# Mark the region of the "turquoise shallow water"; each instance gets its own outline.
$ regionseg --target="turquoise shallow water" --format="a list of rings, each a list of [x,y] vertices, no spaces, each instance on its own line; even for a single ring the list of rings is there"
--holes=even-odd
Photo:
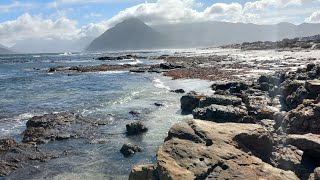
[[[113,114],[114,118],[106,125],[97,127],[95,136],[88,140],[78,139],[52,142],[39,147],[43,150],[57,155],[67,150],[68,155],[47,162],[19,169],[6,179],[127,179],[131,167],[136,164],[151,163],[155,162],[155,154],[171,125],[180,121],[186,121],[192,117],[180,115],[179,99],[182,95],[169,92],[170,89],[183,88],[187,90],[195,90],[208,92],[209,82],[192,80],[173,81],[158,74],[137,74],[124,71],[114,72],[83,73],[70,76],[63,72],[53,73],[46,72],[49,67],[61,66],[82,65],[137,63],[157,63],[157,61],[145,60],[107,61],[98,61],[93,59],[102,54],[78,54],[74,55],[44,54],[40,55],[0,56],[0,138],[11,137],[19,141],[27,119],[35,115],[54,112],[68,111],[78,113],[89,119],[106,119],[108,114]],[[141,119],[149,129],[147,133],[137,136],[127,137],[124,133],[126,124],[136,120],[128,113],[133,110],[141,111],[143,115]],[[145,150],[131,158],[125,158],[120,154],[119,150],[125,141],[140,145]],[[164,107],[155,107],[154,102],[163,103]],[[138,55],[147,55],[152,53],[144,52]],[[151,52],[160,56],[163,52]]]

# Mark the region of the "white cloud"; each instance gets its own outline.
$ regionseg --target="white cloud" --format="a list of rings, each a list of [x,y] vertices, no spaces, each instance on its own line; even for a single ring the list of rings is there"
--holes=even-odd
[[[97,36],[116,24],[130,17],[136,17],[149,24],[175,23],[184,22],[197,22],[215,20],[222,21],[256,23],[260,24],[267,23],[276,23],[284,21],[292,22],[297,19],[300,23],[304,21],[311,22],[319,22],[319,11],[316,10],[319,4],[320,0],[259,0],[242,4],[238,3],[216,3],[207,7],[202,11],[197,10],[202,4],[200,0],[152,0],[152,3],[145,2],[123,10],[111,18],[97,23],[91,23],[81,27],[78,26],[76,21],[67,18],[66,12],[68,8],[61,8],[58,6],[78,3],[82,4],[91,3],[112,3],[112,0],[57,0],[47,4],[47,8],[58,8],[57,13],[46,17],[38,16],[33,16],[27,13],[19,17],[15,20],[0,23],[0,42],[13,42],[16,40],[34,37],[41,38],[57,38],[68,39],[86,36]],[[99,14],[89,13],[82,16],[87,18],[100,16]],[[314,6],[307,9],[303,7],[308,3],[314,3]],[[0,10],[9,9],[13,7],[8,7],[0,6]],[[18,2],[14,2],[15,6],[23,6]],[[128,0],[120,0],[115,3],[130,1]],[[310,12],[314,12],[311,16],[305,19]],[[292,6],[299,10],[298,14]],[[133,0],[142,2],[144,0]]]
[[[52,19],[46,19],[40,16],[32,16],[26,12],[15,20],[5,22],[0,24],[0,39],[4,41],[7,45],[13,42],[13,41],[31,38],[44,38],[48,39],[52,38],[57,39],[71,39],[76,37],[80,30],[77,27],[77,22],[62,16],[54,20]]]
[[[313,12],[310,17],[306,18],[305,22],[306,20],[306,22],[315,23],[320,23],[320,11],[315,11],[317,12]]]
[[[249,2],[245,3],[244,7],[244,11],[247,12],[256,11],[260,11],[271,7],[276,8],[283,8],[289,6],[300,6],[305,4],[315,2],[319,0],[257,0],[259,1]]]

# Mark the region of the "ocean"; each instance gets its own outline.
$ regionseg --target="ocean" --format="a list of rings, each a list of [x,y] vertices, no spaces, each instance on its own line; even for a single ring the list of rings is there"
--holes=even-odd
[[[84,66],[104,64],[153,64],[160,63],[160,60],[142,59],[135,59],[115,61],[97,61],[96,57],[121,55],[129,52],[105,53],[96,54],[92,53],[36,54],[6,55],[0,55],[0,138],[13,138],[17,141],[21,141],[26,121],[33,116],[57,112],[72,112],[81,115],[87,119],[108,119],[108,123],[95,129],[95,136],[84,139],[71,139],[52,142],[38,146],[40,150],[54,154],[69,153],[46,162],[41,162],[19,169],[5,179],[127,179],[132,166],[137,164],[154,163],[156,158],[156,152],[166,136],[169,128],[175,123],[192,119],[191,115],[181,115],[180,108],[180,99],[182,95],[169,92],[173,90],[182,88],[188,91],[194,90],[210,94],[210,82],[197,80],[174,80],[155,73],[132,73],[125,71],[91,72],[87,73],[67,72],[48,72],[49,67],[66,66]],[[126,124],[140,120],[150,129],[147,133],[135,136],[126,136],[125,131]],[[126,159],[119,151],[121,147],[126,141],[144,147],[144,151]],[[152,51],[148,52],[130,52],[132,54],[140,56],[159,56],[165,54],[173,54],[174,51]],[[141,112],[141,118],[134,117],[128,112],[137,111]],[[155,102],[165,105],[160,107],[154,105]]]

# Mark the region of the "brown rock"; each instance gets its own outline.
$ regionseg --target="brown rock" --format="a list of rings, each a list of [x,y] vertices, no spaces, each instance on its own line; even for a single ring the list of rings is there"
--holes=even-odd
[[[303,151],[304,151],[304,153],[311,157],[318,158],[320,158],[320,135],[310,134],[298,135],[294,135],[290,134],[287,138],[286,143],[294,146]]]
[[[149,164],[145,165],[138,165],[133,167],[131,171],[129,176],[129,180],[145,180],[143,179],[150,180],[154,180],[156,179],[155,174],[156,165],[152,164]]]
[[[252,155],[253,150],[258,154],[264,152],[263,147],[266,147],[267,152],[270,144],[266,143],[266,145],[260,143],[261,147],[254,144],[259,141],[259,134],[263,137],[270,137],[262,134],[268,133],[260,125],[252,124],[243,124],[225,123],[221,124],[217,123],[195,120],[188,123],[181,123],[177,124],[171,128],[170,132],[174,132],[179,132],[177,136],[173,133],[171,133],[171,137],[160,147],[157,155],[158,165],[157,171],[160,179],[236,179],[298,179],[293,172],[283,170],[275,168]],[[190,139],[186,138],[195,136],[199,137],[193,139],[202,139],[202,141]],[[238,138],[236,136],[249,137],[249,140]],[[189,125],[185,132],[182,130]],[[212,143],[207,144],[209,139]]]
[[[189,112],[191,113],[193,109],[197,108],[198,107],[199,107],[200,98],[201,99],[205,97],[204,95],[200,95],[193,91],[192,91],[188,93],[180,99],[181,107],[182,111],[185,112]]]
[[[307,101],[303,101],[306,103],[300,105],[295,109],[294,109],[289,112],[288,112],[281,125],[284,132],[292,134],[298,134],[313,133],[320,134],[320,113],[319,104],[307,103]]]

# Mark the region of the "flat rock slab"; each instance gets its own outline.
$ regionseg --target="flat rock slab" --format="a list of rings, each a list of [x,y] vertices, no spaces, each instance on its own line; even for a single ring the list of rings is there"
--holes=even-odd
[[[157,155],[159,174],[160,179],[235,179],[298,179],[293,172],[281,170],[273,167],[260,159],[242,150],[243,145],[251,151],[256,150],[254,145],[260,137],[267,137],[266,132],[260,125],[252,124],[244,124],[226,123],[222,124],[195,120],[187,123],[178,123],[171,128],[171,139],[169,139],[160,147]],[[197,136],[205,142],[196,141],[181,137],[184,132],[184,137],[193,136]],[[248,136],[250,140],[239,138],[239,136]],[[212,144],[204,143],[209,140],[213,141]],[[264,144],[259,144],[260,148],[265,148]],[[175,136],[176,130],[181,135]],[[185,132],[184,128],[189,126]]]
[[[310,134],[298,135],[288,135],[286,142],[287,143],[292,145],[303,151],[309,155],[309,156],[317,158],[320,158],[320,135],[313,134],[309,133]]]

